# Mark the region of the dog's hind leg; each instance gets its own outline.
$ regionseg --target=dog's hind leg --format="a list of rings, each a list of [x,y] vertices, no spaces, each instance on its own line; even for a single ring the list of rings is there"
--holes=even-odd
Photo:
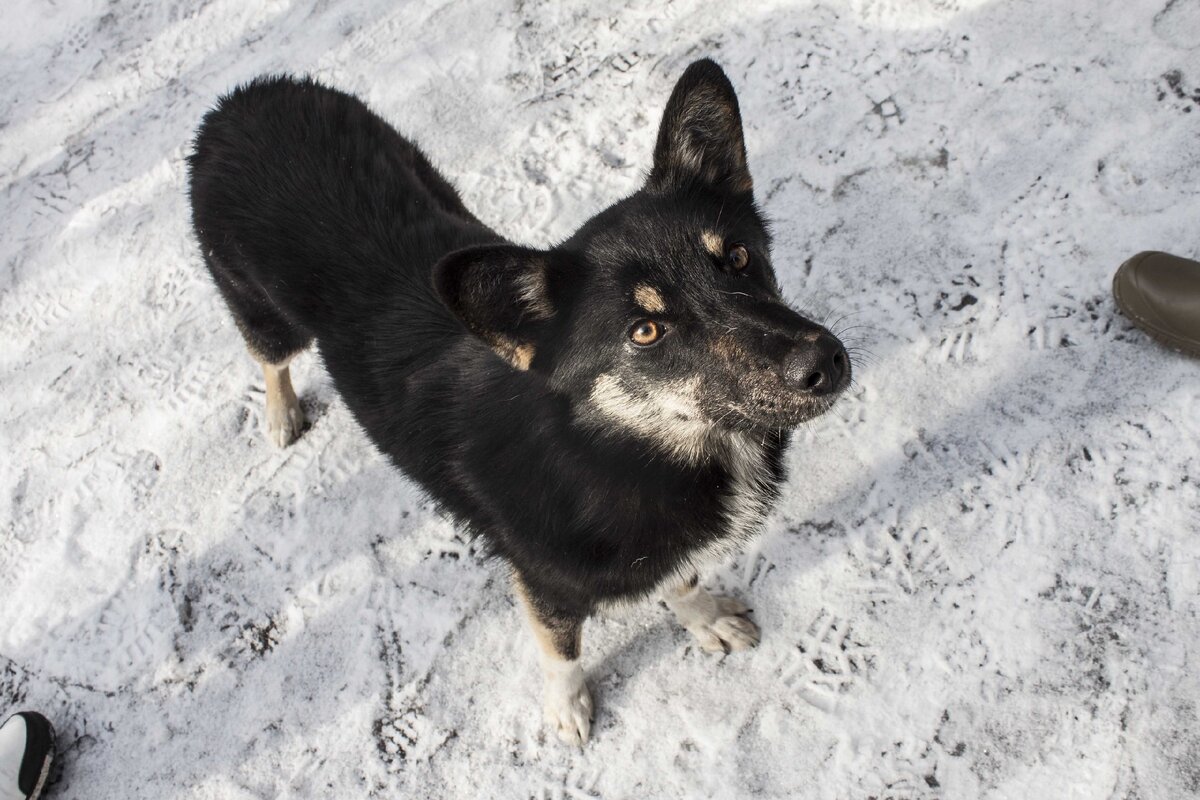
[[[290,372],[290,362],[307,344],[289,351],[289,347],[294,347],[298,342],[276,336],[269,340],[264,340],[262,328],[250,329],[241,317],[237,317],[238,325],[242,332],[251,356],[258,362],[264,375],[267,436],[269,440],[279,447],[286,447],[298,439],[304,429],[305,417],[292,384]]]
[[[544,719],[564,742],[580,747],[588,741],[593,713],[593,704],[580,663],[580,658],[583,618],[554,609],[536,597],[519,577],[514,574],[514,589],[524,608],[529,625],[537,644],[544,681]]]
[[[748,649],[757,645],[760,640],[760,632],[757,625],[744,616],[751,610],[736,598],[709,594],[699,583],[698,576],[693,575],[690,579],[665,590],[662,598],[675,615],[680,624],[694,635],[702,649],[711,652],[725,652]]]
[[[303,429],[305,418],[292,385],[290,374],[290,359],[280,364],[272,364],[260,361],[265,380],[266,402],[266,417],[269,439],[279,447],[286,447],[299,437]]]
[[[232,268],[210,252],[205,254],[205,261],[233,317],[251,355],[261,366],[265,378],[267,436],[278,446],[285,447],[297,439],[303,431],[305,420],[291,381],[289,365],[292,359],[312,342],[312,335],[289,321],[262,289],[239,270]]]

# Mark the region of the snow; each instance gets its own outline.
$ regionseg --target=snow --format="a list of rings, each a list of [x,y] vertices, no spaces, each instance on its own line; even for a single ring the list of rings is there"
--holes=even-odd
[[[0,219],[0,624],[0,709],[40,708],[57,723],[63,752],[58,798],[446,797],[455,798],[1177,798],[1200,795],[1200,383],[1197,363],[1156,346],[1115,311],[1108,285],[1117,264],[1142,248],[1200,254],[1200,1],[854,0],[844,3],[447,1],[9,2],[0,39]],[[222,91],[263,71],[308,72],[361,96],[425,147],[481,217],[517,241],[546,246],[640,183],[667,93],[687,62],[705,54],[721,61],[739,90],[758,197],[777,224],[776,264],[787,291],[862,348],[857,389],[830,414],[797,434],[785,497],[762,540],[706,581],[751,601],[765,637],[757,651],[716,658],[700,652],[655,604],[587,625],[584,661],[598,706],[593,742],[572,751],[541,730],[536,654],[502,576],[369,447],[312,355],[293,369],[313,429],[284,452],[264,439],[262,381],[201,267],[188,227],[183,160],[196,122]]]

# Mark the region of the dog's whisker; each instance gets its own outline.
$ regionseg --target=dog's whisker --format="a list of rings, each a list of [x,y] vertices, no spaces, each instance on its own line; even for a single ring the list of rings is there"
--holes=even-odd
[[[839,328],[835,330],[836,335],[841,336],[849,331],[858,330],[879,330],[879,327],[864,324],[860,324],[843,328]]]

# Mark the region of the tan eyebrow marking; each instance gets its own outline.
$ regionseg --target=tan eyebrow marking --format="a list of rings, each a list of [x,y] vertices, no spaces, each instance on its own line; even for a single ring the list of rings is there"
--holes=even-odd
[[[715,256],[720,257],[724,255],[724,242],[722,237],[718,234],[709,230],[703,230],[700,236],[701,241],[706,250]]]
[[[666,311],[666,306],[665,301],[661,293],[655,288],[647,284],[638,284],[634,290],[633,296],[636,303],[645,311],[651,313],[662,313]]]

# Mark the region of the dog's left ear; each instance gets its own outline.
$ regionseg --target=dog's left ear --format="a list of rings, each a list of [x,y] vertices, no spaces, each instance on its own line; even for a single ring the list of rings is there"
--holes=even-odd
[[[710,59],[703,59],[690,65],[676,84],[664,112],[654,153],[654,164],[647,184],[652,190],[665,191],[698,182],[737,193],[752,192],[752,179],[748,168],[738,101],[733,87],[721,68]]]
[[[435,265],[432,278],[435,289],[443,302],[466,326],[470,331],[484,340],[503,358],[518,369],[529,370],[536,353],[536,342],[555,310],[549,294],[549,253],[511,245],[484,245],[451,252]]]

